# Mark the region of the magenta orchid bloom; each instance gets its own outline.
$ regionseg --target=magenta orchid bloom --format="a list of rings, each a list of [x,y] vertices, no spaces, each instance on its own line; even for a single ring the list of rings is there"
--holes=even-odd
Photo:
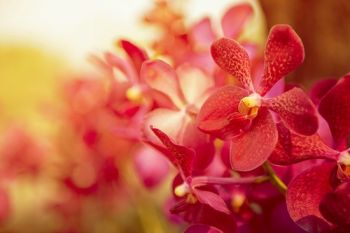
[[[289,25],[277,25],[272,28],[267,41],[265,53],[265,64],[263,77],[259,85],[254,85],[250,76],[250,64],[248,55],[242,46],[233,40],[225,38],[220,39],[212,45],[211,52],[214,59],[219,66],[238,80],[242,87],[229,85],[220,89],[207,100],[202,107],[198,116],[198,128],[207,133],[223,138],[229,138],[231,142],[231,152],[230,159],[232,168],[241,171],[251,170],[261,165],[270,155],[275,148],[278,138],[278,132],[271,111],[275,112],[288,127],[299,134],[311,135],[315,133],[318,127],[318,122],[314,105],[304,92],[299,88],[294,88],[274,98],[264,97],[277,81],[298,67],[304,61],[304,48],[300,39]]]

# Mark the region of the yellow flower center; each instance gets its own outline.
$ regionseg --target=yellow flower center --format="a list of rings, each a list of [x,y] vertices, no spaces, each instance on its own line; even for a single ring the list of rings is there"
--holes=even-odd
[[[177,186],[174,191],[175,195],[179,197],[183,197],[189,192],[189,188],[187,184],[186,183],[182,183],[182,184]]]
[[[126,97],[131,101],[137,103],[142,103],[143,99],[142,91],[140,87],[138,86],[133,86],[129,88],[126,92]]]
[[[338,166],[341,171],[342,175],[346,177],[346,178],[350,178],[350,156],[349,152],[345,151],[346,152],[342,152],[339,158],[338,162]]]
[[[249,96],[242,98],[238,106],[238,111],[248,119],[252,119],[256,117],[258,113],[258,111],[261,105],[261,97],[259,94],[255,93],[254,93]]]

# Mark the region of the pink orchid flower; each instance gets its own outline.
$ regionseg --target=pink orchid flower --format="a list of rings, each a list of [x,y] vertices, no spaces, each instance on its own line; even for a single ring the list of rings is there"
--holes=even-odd
[[[235,39],[239,38],[245,26],[252,17],[254,12],[251,4],[247,3],[240,3],[228,9],[224,14],[221,19],[221,26],[222,32],[218,33],[213,30],[211,19],[208,17],[204,18],[190,28],[188,33],[189,37],[189,42],[192,46],[191,52],[189,52],[189,55],[185,57],[185,61],[198,67],[203,68],[206,72],[212,73],[216,65],[213,63],[209,53],[210,49],[210,45],[221,35],[222,35],[228,38]],[[250,57],[253,58],[257,51],[257,46],[249,43],[243,43],[249,53]]]
[[[252,170],[263,164],[275,148],[278,138],[278,133],[272,111],[291,129],[299,134],[312,135],[317,131],[318,123],[315,107],[305,93],[299,88],[294,88],[278,96],[271,98],[265,96],[275,83],[299,66],[304,61],[304,49],[301,40],[291,27],[287,25],[276,25],[270,30],[266,45],[264,61],[264,74],[259,84],[253,84],[250,74],[250,64],[248,55],[244,48],[234,40],[223,38],[213,43],[211,50],[212,55],[216,63],[224,70],[238,79],[242,87],[230,85],[223,87],[209,97],[200,110],[197,120],[199,129],[207,133],[223,138],[231,139],[231,146],[230,159],[232,168],[241,171]]]
[[[190,66],[185,66],[179,67],[176,71],[168,64],[160,60],[146,61],[142,66],[141,73],[142,77],[153,93],[157,93],[157,97],[161,97],[162,101],[159,106],[145,116],[143,129],[146,140],[159,144],[158,140],[155,136],[150,128],[151,125],[156,125],[159,129],[163,131],[178,143],[195,149],[204,155],[201,160],[196,161],[198,167],[203,168],[207,166],[212,159],[214,152],[214,147],[212,141],[208,136],[197,129],[195,119],[200,107],[215,87],[213,79],[200,70]]]

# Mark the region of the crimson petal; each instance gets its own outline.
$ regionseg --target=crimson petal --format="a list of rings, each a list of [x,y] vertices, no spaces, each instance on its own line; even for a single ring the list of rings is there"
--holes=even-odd
[[[336,147],[340,145],[344,139],[346,139],[350,133],[350,90],[350,74],[340,79],[336,85],[322,98],[319,107],[319,112],[325,119],[328,123],[330,127],[336,146]]]
[[[140,71],[142,63],[148,59],[146,52],[134,44],[129,41],[125,40],[121,40],[120,43],[121,46],[128,55],[135,68],[136,71]]]
[[[267,41],[266,45],[264,58],[265,62],[264,75],[262,80],[258,88],[258,92],[262,95],[266,94],[276,82],[289,73],[294,70],[303,62],[305,55],[304,48],[301,40],[294,30],[288,25],[276,25],[271,28]]]
[[[292,219],[301,227],[305,230],[310,230],[310,227],[322,228],[326,221],[322,216],[319,209],[319,205],[321,200],[324,195],[332,190],[331,181],[331,174],[335,167],[335,163],[323,163],[323,164],[313,167],[307,170],[299,175],[289,184],[286,199],[288,211]],[[307,224],[316,224],[316,226],[311,226]],[[311,222],[307,220],[315,220]]]
[[[105,59],[108,65],[112,66],[112,67],[116,68],[120,71],[121,71],[124,76],[125,74],[125,77],[115,77],[120,80],[121,80],[125,79],[130,81],[130,82],[134,84],[138,82],[138,75],[132,65],[125,60],[111,53],[106,53],[105,55]]]
[[[254,90],[253,89],[252,81],[250,75],[250,62],[249,57],[245,49],[237,42],[233,40],[226,38],[221,38],[213,43],[211,47],[211,53],[214,60],[217,64],[221,68],[238,79],[242,86],[250,90]]]
[[[196,225],[192,225],[186,229],[184,233],[223,233],[223,232],[215,227],[210,226],[202,224],[194,224]]]
[[[350,183],[344,183],[337,188],[334,192],[327,193],[323,198],[320,205],[320,210],[324,217],[328,220],[336,225],[341,226],[346,226],[350,227]]]
[[[280,122],[277,126],[279,138],[276,148],[272,154],[269,159],[273,163],[283,165],[288,165],[305,160],[312,159],[323,158],[334,159],[339,153],[338,151],[334,150],[326,145],[318,134],[316,134],[309,136],[300,135],[292,132],[281,123]]]
[[[247,22],[248,20],[252,18],[253,14],[253,9],[251,5],[247,3],[242,3],[234,6],[228,10],[227,11],[222,18],[221,23],[223,32],[225,37],[232,38],[236,38],[242,31],[244,26]]]
[[[168,150],[169,150],[170,154],[167,154],[169,159],[183,174],[186,178],[192,174],[192,166],[195,153],[194,151],[186,147],[174,144],[168,136],[160,130],[155,128],[154,129],[151,125],[151,128],[154,133],[161,141]]]
[[[219,195],[212,192],[198,189],[194,189],[194,192],[196,196],[201,203],[209,205],[209,206],[218,211],[225,213],[229,215],[230,213],[230,212],[226,204],[223,199]]]
[[[250,122],[250,120],[243,119],[243,117],[238,111],[238,107],[240,100],[244,97],[248,95],[248,91],[239,87],[230,85],[223,87],[218,90],[208,98],[201,108],[197,118],[198,125],[199,129],[207,133],[215,134],[217,136],[223,138],[230,134],[233,135],[239,133],[241,129],[247,126]]]
[[[297,133],[305,135],[311,135],[317,132],[318,126],[318,119],[316,114],[316,110],[312,102],[304,92],[299,88],[295,87],[279,96],[271,99],[266,100],[265,102],[269,108],[279,114],[279,115],[289,128],[293,130]]]
[[[249,130],[231,141],[231,150],[230,155],[231,165],[234,170],[243,171],[249,171],[254,169],[263,164],[273,151],[275,148],[278,138],[278,134],[276,126],[270,113],[266,108],[261,108],[257,117],[253,120],[253,124]]]

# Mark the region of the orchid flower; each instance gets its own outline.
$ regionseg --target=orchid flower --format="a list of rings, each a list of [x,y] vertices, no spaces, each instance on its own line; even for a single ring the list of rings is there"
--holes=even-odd
[[[195,162],[197,168],[205,168],[210,162],[214,154],[214,147],[212,141],[208,136],[197,129],[195,119],[200,107],[215,87],[213,79],[199,69],[189,66],[185,66],[179,67],[176,71],[168,64],[160,60],[146,61],[141,68],[141,76],[150,89],[151,95],[158,99],[158,107],[145,115],[143,130],[145,139],[157,143],[157,139],[149,127],[155,125],[171,137],[178,143],[193,148],[204,156]]]
[[[203,204],[206,204],[218,211],[229,214],[230,212],[223,199],[219,195],[214,192],[201,189],[206,186],[233,184],[240,184],[253,183],[262,177],[229,178],[221,177],[193,176],[193,161],[197,155],[195,151],[189,148],[180,145],[174,144],[166,134],[159,129],[151,127],[151,129],[165,147],[162,151],[178,170],[183,183],[175,187],[174,192],[177,197],[184,197],[186,202],[194,204],[198,201]]]
[[[109,52],[105,53],[104,58],[92,57],[92,61],[99,67],[100,67],[106,77],[109,78],[106,83],[105,77],[102,77],[105,82],[104,88],[108,95],[105,105],[111,111],[121,120],[125,121],[115,126],[114,130],[115,134],[123,138],[134,140],[140,140],[141,137],[140,132],[141,123],[145,113],[148,112],[152,104],[152,100],[147,93],[147,88],[144,82],[140,76],[140,70],[143,62],[148,60],[148,55],[144,50],[131,42],[126,40],[121,40],[117,42],[127,56],[123,57]]]
[[[289,25],[276,25],[270,30],[266,45],[264,63],[264,74],[259,84],[253,84],[250,74],[250,64],[248,55],[244,48],[235,41],[225,38],[220,39],[213,43],[211,50],[212,55],[216,63],[224,70],[235,77],[240,83],[241,87],[230,85],[223,87],[209,97],[200,110],[197,120],[199,129],[205,132],[223,138],[231,139],[231,150],[230,159],[232,168],[241,171],[249,171],[263,164],[275,148],[278,138],[278,133],[272,111],[291,129],[299,134],[310,135],[314,134],[319,126],[314,105],[304,92],[299,88],[294,88],[276,97],[270,98],[264,96],[279,80],[299,66],[304,61],[304,48],[300,39]]]
[[[349,214],[350,210],[349,202],[350,188],[349,184],[350,178],[350,149],[344,150],[337,150],[343,147],[343,143],[350,133],[349,127],[350,111],[350,107],[348,102],[350,85],[350,76],[345,76],[336,83],[331,85],[331,89],[321,98],[319,106],[320,112],[325,118],[329,124],[335,143],[333,149],[326,145],[318,134],[310,135],[312,136],[299,135],[289,130],[281,124],[278,126],[279,136],[279,141],[276,149],[270,157],[270,161],[274,163],[286,165],[305,160],[312,159],[325,159],[325,162],[312,167],[298,175],[288,186],[287,201],[288,210],[293,220],[306,231],[311,232],[327,232],[332,231],[337,232],[350,226]]]

